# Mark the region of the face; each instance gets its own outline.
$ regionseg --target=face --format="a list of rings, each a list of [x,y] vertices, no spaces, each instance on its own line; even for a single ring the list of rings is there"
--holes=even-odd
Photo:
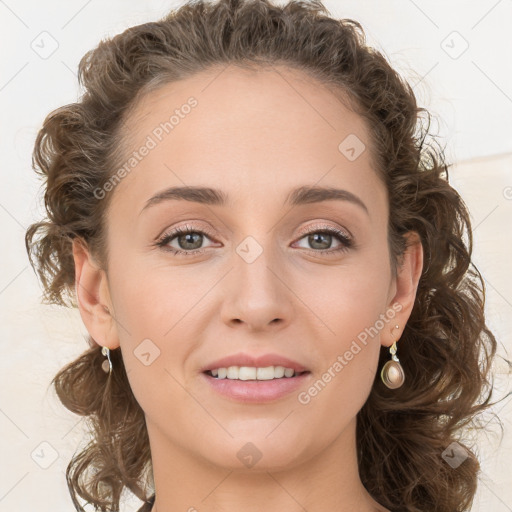
[[[282,67],[248,71],[231,66],[224,71],[216,69],[148,93],[131,114],[125,126],[126,166],[113,190],[107,218],[108,246],[108,303],[115,318],[110,331],[120,345],[130,384],[145,414],[152,443],[177,447],[196,457],[225,468],[241,468],[240,448],[261,453],[260,468],[299,464],[326,449],[354,422],[373,385],[381,344],[391,345],[400,309],[397,281],[391,273],[387,235],[388,210],[386,189],[371,166],[369,134],[363,121],[322,85],[299,72]],[[266,381],[267,400],[253,393],[259,382],[222,381],[237,397],[221,393],[202,370],[221,358],[242,353],[257,357],[270,353],[293,360],[308,371],[291,385],[285,380]],[[217,194],[189,193],[188,200],[165,191],[172,187],[204,187],[217,190]],[[326,199],[322,194],[293,194],[302,187],[319,187],[342,190]],[[186,229],[191,233],[175,234]]]

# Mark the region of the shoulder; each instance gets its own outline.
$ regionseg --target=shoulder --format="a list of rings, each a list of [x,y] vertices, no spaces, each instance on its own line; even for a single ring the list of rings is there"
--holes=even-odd
[[[151,510],[155,500],[155,495],[153,494],[141,507],[135,512],[151,512]]]

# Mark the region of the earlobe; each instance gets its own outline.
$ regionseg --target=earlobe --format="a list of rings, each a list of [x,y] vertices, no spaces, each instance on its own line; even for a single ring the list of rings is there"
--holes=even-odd
[[[115,323],[112,316],[112,306],[108,289],[107,274],[94,261],[84,241],[76,237],[73,241],[73,255],[75,266],[75,289],[77,302],[82,320],[90,335],[98,345],[105,346],[111,349],[117,348],[119,344]]]
[[[407,246],[402,258],[401,264],[397,270],[396,285],[396,293],[389,303],[388,307],[398,311],[393,320],[393,328],[388,332],[384,332],[381,340],[383,345],[390,346],[396,341],[400,334],[394,327],[396,323],[402,333],[412,311],[415,302],[416,294],[423,267],[423,248],[420,237],[416,232],[411,231],[404,235],[407,239]]]

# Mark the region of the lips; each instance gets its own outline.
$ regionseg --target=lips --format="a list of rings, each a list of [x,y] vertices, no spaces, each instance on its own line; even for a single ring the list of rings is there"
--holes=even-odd
[[[294,377],[268,380],[248,380],[246,381],[214,378],[205,373],[200,374],[199,378],[212,390],[220,396],[242,404],[259,404],[275,402],[279,400],[283,400],[298,392],[300,388],[304,387],[311,382],[312,374],[308,371]]]
[[[272,366],[281,366],[294,369],[296,373],[309,371],[306,367],[295,361],[275,353],[269,353],[258,356],[244,353],[238,353],[210,362],[200,370],[206,372],[213,369],[223,368],[227,368],[231,366],[239,366],[258,367],[262,368]]]

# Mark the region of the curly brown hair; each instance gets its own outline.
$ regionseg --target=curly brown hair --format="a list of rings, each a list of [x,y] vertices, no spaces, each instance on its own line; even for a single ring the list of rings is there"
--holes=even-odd
[[[386,185],[389,199],[388,241],[393,273],[406,247],[405,233],[415,230],[420,236],[425,260],[412,313],[403,333],[400,356],[408,378],[401,388],[391,391],[376,376],[370,395],[357,416],[357,444],[360,479],[374,499],[392,511],[454,512],[469,510],[476,492],[479,462],[464,440],[477,415],[488,407],[493,387],[491,368],[497,343],[484,318],[485,286],[479,271],[472,262],[472,234],[469,214],[463,200],[448,181],[448,168],[442,151],[429,132],[431,115],[425,108],[418,108],[413,90],[378,51],[366,45],[364,32],[358,21],[332,18],[320,0],[294,1],[279,7],[266,0],[221,0],[215,3],[191,1],[158,21],[135,26],[101,43],[83,57],[79,65],[79,81],[85,90],[79,101],[59,108],[48,115],[34,145],[33,167],[44,178],[47,218],[28,227],[25,241],[29,258],[44,287],[43,302],[76,307],[72,242],[78,236],[106,269],[105,217],[111,194],[100,200],[93,192],[109,181],[122,156],[121,126],[140,97],[160,85],[185,78],[216,65],[268,66],[279,63],[298,69],[347,96],[348,106],[365,119],[371,136],[371,153],[379,176]],[[94,438],[68,465],[66,475],[75,509],[84,512],[77,495],[102,511],[117,511],[124,487],[149,504],[152,472],[151,458],[144,414],[132,393],[119,349],[111,352],[116,371],[107,379],[100,366],[104,359],[97,344],[89,337],[90,349],[58,372],[52,381],[63,406],[87,419]],[[455,471],[442,457],[443,451],[454,441],[467,449],[469,456]],[[381,347],[380,365],[389,358],[386,347]]]

